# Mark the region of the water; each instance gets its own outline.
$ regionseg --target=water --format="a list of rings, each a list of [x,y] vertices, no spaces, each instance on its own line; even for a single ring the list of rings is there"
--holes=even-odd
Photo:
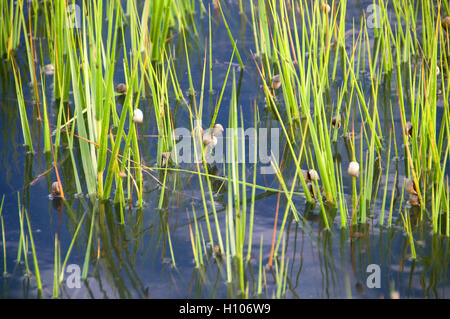
[[[168,174],[171,190],[176,176],[177,182],[175,189],[166,192],[162,210],[157,209],[161,188],[151,176],[145,175],[144,207],[140,210],[134,203],[125,209],[125,225],[120,224],[120,208],[111,202],[91,201],[85,194],[75,195],[68,150],[64,146],[60,150],[60,162],[67,199],[64,203],[49,199],[50,185],[56,178],[54,170],[42,176],[52,165],[51,157],[43,152],[43,126],[36,118],[32,102],[33,94],[26,65],[25,45],[22,41],[18,54],[22,75],[24,91],[36,154],[28,154],[24,146],[12,75],[6,65],[2,64],[1,90],[0,153],[3,169],[0,175],[0,193],[5,195],[3,214],[5,223],[7,276],[0,279],[0,296],[4,298],[35,298],[37,293],[32,254],[27,254],[33,275],[27,278],[24,263],[16,263],[20,230],[17,196],[29,213],[43,287],[43,297],[51,297],[53,288],[55,234],[61,242],[61,256],[63,261],[80,219],[84,220],[67,263],[83,268],[92,218],[96,230],[93,237],[88,276],[79,288],[71,288],[68,279],[72,273],[68,271],[60,289],[61,298],[215,298],[238,297],[240,293],[234,284],[227,284],[225,260],[215,259],[211,247],[206,247],[205,266],[201,271],[195,268],[189,225],[194,229],[193,206],[206,242],[207,232],[198,178],[192,174]],[[382,195],[380,190],[368,223],[356,227],[351,234],[349,229],[340,229],[339,215],[335,212],[330,231],[325,231],[319,206],[310,207],[302,196],[294,196],[294,203],[305,218],[298,223],[289,214],[284,234],[288,264],[285,298],[389,298],[394,290],[402,298],[448,298],[450,285],[447,275],[449,260],[448,238],[431,234],[431,227],[427,222],[419,223],[414,232],[417,260],[410,259],[409,239],[404,232],[399,212],[394,210],[392,228],[379,227]],[[254,127],[254,102],[259,107],[260,127],[280,128],[275,116],[265,105],[262,83],[250,51],[254,49],[250,9],[246,9],[248,20],[238,14],[238,5],[225,5],[225,13],[244,60],[245,70],[232,66],[237,79],[239,104],[242,108],[244,128]],[[278,193],[256,190],[252,258],[247,270],[250,297],[254,297],[258,279],[259,243],[263,237],[262,262],[265,266],[269,261]],[[214,13],[213,28],[213,96],[205,94],[203,122],[209,126],[217,97],[220,92],[233,50],[221,19]],[[157,127],[150,97],[141,101],[145,123],[139,127],[143,160],[147,166],[156,166]],[[198,37],[188,36],[188,48],[195,89],[200,91],[205,42],[208,32],[208,21],[196,14]],[[379,89],[381,124],[390,122],[389,108],[392,102],[395,125],[400,123],[394,79],[386,78],[384,86]],[[176,32],[173,42],[177,75],[185,93],[189,87],[185,54],[182,40]],[[381,174],[380,189],[384,190],[385,173],[389,173],[388,195],[394,186],[401,191],[401,183],[393,184],[393,177],[397,169],[399,182],[405,173],[404,158],[391,162],[391,170]],[[348,1],[346,25],[359,25],[359,20],[371,1]],[[189,115],[187,108],[171,97],[175,127],[189,127]],[[232,82],[230,77],[216,122],[227,125]],[[272,297],[276,293],[275,270],[266,269],[266,284],[261,297]],[[226,190],[217,193],[215,199],[220,225],[225,228]],[[56,123],[57,107],[51,91],[52,76],[46,76],[50,123]],[[340,136],[333,152],[346,168],[349,156],[344,137]],[[367,284],[370,273],[368,265],[380,265],[381,288],[369,288]],[[342,74],[338,75],[326,95],[329,107],[335,106]],[[273,175],[257,175],[257,184],[278,189],[278,179]],[[279,203],[278,230],[283,220],[286,203],[282,196]],[[117,63],[115,83],[124,82],[122,63]],[[344,176],[345,194],[351,194],[351,179]],[[293,176],[295,168],[291,159],[283,168]],[[370,92],[370,78],[364,73],[364,92]],[[253,165],[247,165],[247,179],[252,180]],[[223,166],[217,165],[218,175],[226,175]],[[123,59],[123,50],[119,44],[118,61]],[[396,134],[399,147],[402,143],[401,134]],[[172,262],[170,243],[173,248],[175,267]],[[282,105],[282,93],[277,93],[278,102]],[[162,180],[163,175],[153,171],[154,176]],[[196,166],[186,164],[184,168],[194,170]],[[438,112],[443,113],[441,96]],[[216,187],[220,188],[222,182],[216,181]],[[49,62],[44,53],[44,64]]]

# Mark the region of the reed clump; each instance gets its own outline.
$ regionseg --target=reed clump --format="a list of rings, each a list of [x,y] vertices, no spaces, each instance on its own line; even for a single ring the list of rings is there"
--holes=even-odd
[[[412,258],[416,258],[414,225],[408,210],[418,210],[422,220],[431,220],[433,233],[450,237],[448,166],[450,119],[446,66],[450,17],[440,18],[442,8],[427,1],[377,2],[379,10],[375,28],[365,15],[358,24],[348,26],[347,2],[251,0],[249,4],[252,37],[251,59],[244,59],[242,42],[232,28],[231,7],[223,1],[213,1],[216,18],[202,1],[143,1],[142,7],[133,1],[85,1],[81,13],[80,30],[74,28],[67,1],[52,1],[27,23],[22,0],[14,7],[9,1],[1,1],[0,10],[4,23],[0,28],[0,54],[6,59],[12,75],[23,142],[31,155],[43,145],[57,179],[51,186],[51,196],[64,198],[61,179],[68,189],[73,181],[76,194],[87,193],[94,199],[111,200],[119,206],[120,224],[126,224],[126,209],[135,203],[142,210],[148,177],[155,183],[158,194],[152,203],[160,214],[177,206],[186,189],[195,184],[195,204],[187,208],[188,232],[196,269],[201,273],[209,254],[224,263],[226,282],[249,297],[249,265],[258,200],[274,194],[278,196],[269,264],[276,282],[275,296],[282,297],[291,283],[287,278],[289,259],[285,254],[286,236],[291,223],[308,227],[303,207],[299,210],[299,202],[320,211],[317,215],[325,234],[338,224],[354,238],[364,237],[364,232],[352,232],[354,228],[367,226],[374,214],[380,214],[380,225],[384,227],[386,212],[387,228],[400,219],[407,234]],[[279,159],[272,152],[266,156],[274,173],[272,183],[262,184],[259,163],[250,165],[247,156],[260,152],[258,143],[247,153],[244,138],[239,130],[249,123],[249,114],[253,115],[254,127],[279,128],[283,151]],[[224,27],[231,56],[221,77],[220,90],[216,91],[213,56],[213,24]],[[192,135],[195,160],[185,165],[178,157],[176,127],[189,126]],[[103,218],[104,208],[98,203],[92,208],[83,278],[87,276],[97,230],[96,211]],[[253,108],[242,108],[241,88],[249,70],[255,70],[259,83],[253,87],[256,96]],[[212,148],[217,147],[219,137],[228,139],[227,162],[217,167],[209,162]],[[169,221],[164,215],[160,227],[164,232],[172,266],[176,266]],[[31,228],[27,212],[20,204],[21,249],[27,249],[25,223]],[[266,271],[262,264],[262,236],[255,294],[261,294]],[[21,60],[13,54],[21,42],[25,48],[26,72],[21,69]],[[59,282],[64,265],[55,262],[55,282]],[[28,81],[33,104],[29,109],[24,93]],[[201,56],[189,57],[191,49],[204,48]],[[227,115],[230,134],[223,137],[225,121],[219,124]],[[55,261],[59,260],[59,239],[55,237]],[[406,176],[401,195],[397,186],[401,176]],[[246,12],[241,0],[238,5],[243,18]],[[211,125],[203,130],[201,123],[205,118]],[[42,41],[36,41],[36,34],[46,34]],[[67,162],[61,167],[61,153]],[[49,110],[55,104],[55,117]],[[51,103],[47,90],[52,87]],[[46,49],[49,55],[37,54]],[[193,59],[201,61],[191,67]],[[38,271],[37,256],[33,262]],[[54,296],[59,290],[55,283]]]

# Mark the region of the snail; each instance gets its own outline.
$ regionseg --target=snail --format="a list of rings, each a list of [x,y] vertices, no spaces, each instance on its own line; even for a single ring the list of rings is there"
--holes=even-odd
[[[311,168],[308,172],[310,180],[315,181],[320,180],[319,176],[316,170],[312,169]]]
[[[448,29],[450,26],[450,17],[448,16],[446,16],[441,22],[441,24],[443,28]]]
[[[214,147],[217,143],[217,138],[213,135],[210,133],[205,133],[202,138],[203,144],[206,146],[212,145],[210,146]]]
[[[115,89],[117,93],[124,94],[126,93],[127,89],[127,88],[126,84],[122,83],[121,83],[117,85]]]
[[[127,177],[127,174],[123,171],[121,170],[119,173],[119,177],[122,178],[122,179]]]
[[[316,170],[312,169],[308,170],[302,170],[302,173],[306,182],[309,183],[312,181],[315,181],[320,180],[319,175]]]
[[[322,10],[327,14],[331,11],[331,9],[329,5],[325,2],[324,1],[321,5]]]
[[[336,128],[339,129],[341,126],[341,119],[340,114],[337,114],[336,116],[332,118],[331,125]]]
[[[56,181],[52,183],[51,190],[51,195],[54,197],[59,197],[61,193],[59,185],[60,184]]]
[[[359,176],[359,163],[355,161],[351,161],[348,168],[348,174],[353,177],[356,178],[360,177]]]
[[[411,206],[420,206],[419,198],[418,195],[412,194],[410,194],[409,198],[409,202]]]
[[[133,117],[133,121],[136,123],[143,123],[143,112],[139,109],[138,108],[134,110]]]
[[[408,135],[411,137],[413,132],[413,127],[412,123],[408,121],[405,125],[405,129]]]
[[[50,75],[54,74],[54,71],[55,69],[53,64],[48,64],[44,66],[44,72],[46,75]]]
[[[216,136],[220,135],[224,130],[222,125],[220,124],[215,124],[211,131],[212,132],[207,132],[203,134],[202,140],[204,145],[214,147],[217,143],[217,138]]]
[[[161,166],[164,167],[166,166],[170,157],[171,153],[169,152],[166,152],[162,153],[162,155]]]
[[[274,90],[276,90],[280,88],[281,86],[281,78],[279,74],[275,75],[274,75],[271,80],[271,88]]]
[[[405,178],[404,182],[405,188],[405,189],[408,193],[413,195],[417,195],[417,192],[415,184],[413,180],[409,178]]]
[[[220,124],[215,124],[215,125],[212,130],[212,134],[215,136],[217,136],[223,133],[224,129],[222,125]]]

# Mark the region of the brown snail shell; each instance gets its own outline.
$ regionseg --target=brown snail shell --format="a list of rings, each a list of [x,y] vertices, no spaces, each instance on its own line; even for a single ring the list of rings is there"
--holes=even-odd
[[[408,121],[405,125],[405,129],[409,137],[410,136],[411,138],[413,131],[413,127],[412,123]]]
[[[121,83],[117,85],[116,88],[115,87],[117,93],[124,94],[127,92],[127,88],[126,84],[122,83]]]
[[[319,176],[316,170],[312,169],[308,170],[303,170],[302,168],[302,173],[306,182],[309,183],[312,181],[315,181],[320,180]]]
[[[119,173],[119,177],[122,178],[122,179],[127,177],[127,174],[123,171],[121,170]]]
[[[413,180],[409,178],[405,178],[405,189],[408,193],[413,195],[417,195],[417,191]]]
[[[51,195],[55,197],[59,197],[61,193],[58,181],[56,181],[52,183],[51,190]]]
[[[420,203],[418,195],[412,194],[410,194],[409,199],[409,201],[410,205],[415,206],[420,206]]]
[[[281,78],[279,74],[275,75],[274,75],[271,80],[271,88],[275,90],[279,89],[281,86]]]
[[[166,166],[170,157],[171,153],[169,152],[166,152],[162,153],[162,155],[161,166],[164,167]]]
[[[331,11],[331,9],[329,5],[325,2],[324,1],[321,5],[322,10],[327,14]]]
[[[301,171],[305,180],[307,183],[310,182],[309,175],[307,170],[303,170],[303,168]]]
[[[443,28],[448,29],[450,26],[450,17],[448,16],[446,16],[441,22],[441,24]]]
[[[331,122],[332,126],[338,129],[341,127],[341,118],[340,114],[338,114],[334,117],[333,117]]]

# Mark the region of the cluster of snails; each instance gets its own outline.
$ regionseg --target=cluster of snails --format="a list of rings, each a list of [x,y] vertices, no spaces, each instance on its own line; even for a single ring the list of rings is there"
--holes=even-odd
[[[193,129],[192,135],[196,141],[201,141],[206,146],[212,148],[216,146],[218,141],[216,136],[218,136],[224,132],[224,127],[220,124],[215,124],[213,128],[209,130],[205,131],[202,127],[198,126]]]
[[[315,197],[314,187],[313,183],[316,181],[321,180],[317,171],[313,169],[305,170],[302,169],[301,171],[304,179],[306,181],[308,189],[314,199]],[[321,188],[322,194],[323,192],[323,188]]]
[[[302,173],[306,182],[309,183],[313,182],[311,181],[316,181],[320,180],[319,176],[316,170],[312,169],[308,170],[302,170]]]
[[[313,195],[314,197],[314,193],[313,182],[316,181],[320,180],[319,175],[317,171],[313,169],[305,170],[302,169],[302,173],[305,180],[307,184],[307,186],[309,190]],[[352,178],[359,178],[359,173],[360,167],[358,162],[354,161],[353,161],[349,163],[349,166],[347,172]],[[322,187],[321,190],[323,195],[324,191]]]
[[[53,198],[57,198],[61,197],[61,192],[60,185],[58,181],[56,181],[52,183],[51,188],[51,195]],[[141,110],[137,109],[135,109],[133,117],[133,121],[137,123],[142,123],[143,119],[143,114]],[[45,74],[48,75],[53,75],[55,70],[55,68],[53,64],[46,64],[43,69]],[[126,85],[122,83],[116,86],[116,91],[121,94],[125,94],[126,92]],[[120,170],[119,175],[121,178],[125,178],[128,175],[124,172]]]

